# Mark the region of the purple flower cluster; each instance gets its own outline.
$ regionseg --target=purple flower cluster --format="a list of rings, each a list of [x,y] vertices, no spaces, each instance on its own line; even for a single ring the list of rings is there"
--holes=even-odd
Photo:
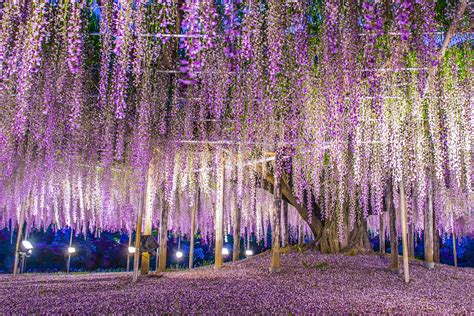
[[[387,179],[392,178],[395,193],[404,178],[410,204],[420,208],[408,210],[408,221],[416,224],[415,230],[421,234],[429,193],[433,197],[436,226],[441,232],[472,233],[474,220],[469,207],[472,203],[471,116],[469,54],[448,54],[428,85],[427,75],[438,58],[432,34],[436,29],[433,1],[398,1],[389,7],[377,1],[325,1],[317,34],[307,35],[315,2],[303,1],[187,1],[178,9],[173,0],[147,1],[101,1],[99,32],[90,34],[92,1],[24,1],[18,6],[8,1],[3,4],[0,38],[1,71],[0,94],[1,163],[0,170],[0,227],[16,225],[23,211],[28,227],[55,224],[60,227],[68,224],[83,232],[84,228],[117,230],[133,227],[149,169],[154,183],[148,194],[155,197],[148,210],[155,224],[161,223],[161,211],[166,203],[172,206],[168,218],[169,227],[189,234],[191,206],[197,186],[203,192],[197,227],[210,236],[214,226],[216,196],[225,195],[224,225],[228,231],[235,225],[235,208],[226,197],[235,196],[247,230],[264,236],[272,211],[267,177],[282,175],[285,179],[285,192],[309,223],[334,222],[341,240],[350,235],[350,227],[383,210]],[[222,158],[227,162],[225,186],[217,183]]]
[[[79,3],[71,3],[70,18],[68,25],[68,31],[67,35],[68,43],[68,58],[67,62],[70,70],[73,74],[77,74],[80,70],[82,61],[82,53],[83,39],[81,29],[82,20],[81,17],[81,11],[82,5]]]
[[[414,11],[414,5],[413,0],[396,0],[395,2],[398,6],[396,18],[397,23],[399,27],[401,34],[401,39],[406,42],[411,36],[411,16]]]

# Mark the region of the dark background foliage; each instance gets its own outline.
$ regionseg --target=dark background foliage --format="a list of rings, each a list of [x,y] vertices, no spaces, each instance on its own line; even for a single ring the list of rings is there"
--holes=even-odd
[[[99,234],[88,232],[86,237],[81,233],[73,238],[73,244],[77,252],[71,259],[71,271],[79,272],[94,271],[125,271],[127,265],[128,243],[128,234],[121,232],[110,232],[104,231]],[[51,226],[46,229],[34,230],[29,233],[28,239],[35,246],[32,256],[27,259],[25,272],[56,272],[65,271],[67,259],[66,251],[69,243],[70,229],[55,230]],[[16,230],[2,229],[0,233],[0,273],[11,273],[13,265],[14,253],[16,238]],[[184,268],[188,266],[189,240],[184,236],[179,242],[179,246],[185,256],[178,261],[175,255],[178,248],[178,237],[170,231],[168,238],[168,259],[167,264],[168,268]],[[212,264],[214,259],[214,249],[212,243],[212,236],[202,236],[198,230],[195,241],[194,266],[200,266]],[[474,240],[470,237],[463,237],[457,241],[458,267],[474,267]],[[441,238],[442,243],[440,250],[441,263],[453,265],[452,237]],[[271,232],[269,229],[266,243],[262,241],[257,242],[255,236],[251,235],[250,248],[256,253],[267,250],[271,243]],[[415,255],[417,259],[423,259],[423,241],[421,237],[415,241]],[[233,235],[227,235],[225,246],[232,254]],[[378,236],[371,239],[375,251],[379,250]],[[241,256],[243,257],[246,241],[241,239]],[[155,258],[154,255],[151,259],[151,268],[155,267]],[[152,235],[156,238],[158,231],[154,230]],[[387,241],[387,252],[390,252],[390,245]],[[290,240],[290,244],[295,244],[297,240]],[[402,253],[401,242],[398,249]],[[228,256],[225,260],[230,260],[232,256]],[[131,259],[130,267],[133,264]]]

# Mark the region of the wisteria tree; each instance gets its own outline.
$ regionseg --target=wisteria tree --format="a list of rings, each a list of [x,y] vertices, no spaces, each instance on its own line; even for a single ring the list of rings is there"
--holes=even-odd
[[[0,61],[0,224],[27,222],[27,227],[46,225],[71,226],[78,232],[88,229],[133,230],[137,218],[144,216],[145,233],[153,223],[189,235],[193,216],[202,232],[213,234],[216,221],[226,230],[241,234],[249,231],[261,237],[267,222],[278,236],[281,198],[296,210],[289,223],[294,226],[303,218],[322,252],[369,251],[368,229],[385,234],[397,245],[397,233],[404,232],[406,222],[412,234],[422,232],[431,239],[440,232],[464,235],[474,231],[472,169],[473,162],[472,43],[466,1],[398,0],[391,1],[353,0],[334,1],[166,0],[75,1],[9,0],[1,4]],[[393,250],[394,268],[398,268],[398,254]],[[428,245],[428,262],[433,256],[432,243]],[[269,199],[266,191],[274,193],[274,200]]]

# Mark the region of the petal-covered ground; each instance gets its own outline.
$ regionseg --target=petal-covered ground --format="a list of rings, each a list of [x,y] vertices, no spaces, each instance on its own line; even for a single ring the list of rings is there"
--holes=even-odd
[[[330,313],[383,313],[474,314],[474,269],[437,265],[434,270],[426,270],[418,260],[410,262],[411,283],[405,284],[402,277],[391,273],[387,268],[389,264],[389,256],[367,255],[352,256],[338,255],[326,255],[314,252],[282,254],[282,272],[273,275],[268,270],[270,255],[262,255],[233,264],[227,264],[223,269],[203,268],[165,273],[162,278],[142,277],[136,285],[131,282],[131,274],[119,273],[57,275],[21,275],[14,280],[11,275],[0,276],[0,314],[24,313],[135,313],[249,314],[260,313],[298,314],[323,312]]]

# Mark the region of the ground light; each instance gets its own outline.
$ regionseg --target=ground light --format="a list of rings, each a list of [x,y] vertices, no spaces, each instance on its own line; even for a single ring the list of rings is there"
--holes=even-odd
[[[230,252],[229,249],[224,247],[223,249],[222,247],[222,255],[227,256],[231,253]]]
[[[130,257],[133,256],[136,251],[136,248],[133,246],[129,246],[127,250],[127,272],[129,272],[130,268]]]
[[[20,273],[23,273],[25,265],[26,259],[27,257],[31,256],[33,248],[34,248],[32,244],[27,240],[23,240],[20,245],[18,253],[21,257],[21,266]]]
[[[253,251],[251,249],[247,249],[245,252],[245,255],[248,257],[253,255]]]
[[[68,255],[67,266],[67,273],[71,272],[70,271],[70,267],[71,257],[75,252],[76,254],[76,250],[75,247],[69,246],[67,250]]]
[[[27,256],[31,255],[33,248],[33,246],[30,241],[24,240],[21,243],[20,250],[20,254],[23,255],[27,255]]]
[[[176,255],[176,257],[177,259],[181,259],[183,256],[183,252],[179,250],[178,250],[175,255]]]

